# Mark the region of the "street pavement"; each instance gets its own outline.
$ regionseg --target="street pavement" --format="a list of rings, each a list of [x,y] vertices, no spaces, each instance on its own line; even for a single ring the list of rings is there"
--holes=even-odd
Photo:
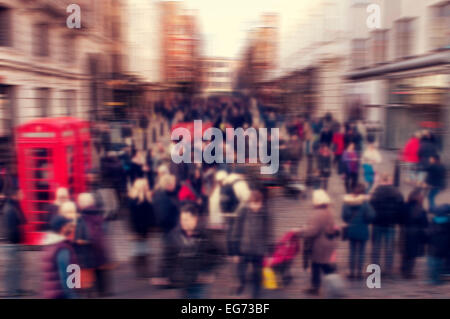
[[[133,248],[132,242],[126,221],[118,220],[108,224],[108,240],[115,266],[111,273],[111,283],[114,294],[111,298],[180,298],[180,292],[172,289],[158,289],[150,285],[148,280],[136,278],[130,260]],[[348,298],[450,298],[450,287],[448,283],[438,286],[428,285],[426,277],[426,257],[419,258],[416,264],[415,272],[418,278],[411,280],[403,280],[399,275],[400,257],[397,248],[395,258],[395,267],[396,271],[393,278],[384,278],[381,271],[381,288],[367,288],[366,279],[369,274],[360,281],[345,282],[346,287],[343,291]],[[310,191],[298,198],[287,198],[280,189],[273,189],[269,208],[274,217],[274,227],[275,237],[279,238],[292,228],[305,225],[312,212]],[[322,298],[326,296],[311,297],[303,291],[309,287],[310,277],[309,270],[303,271],[301,253],[295,260],[292,266],[291,271],[294,278],[290,285],[281,289],[272,291],[264,291],[263,298]],[[217,269],[215,283],[209,287],[208,298],[250,298],[250,291],[249,286],[240,297],[233,295],[238,283],[235,270],[236,266],[231,260],[226,262]],[[41,271],[40,263],[42,258],[40,251],[25,251],[25,266],[23,270],[26,288],[39,292]],[[332,199],[332,208],[338,223],[343,224],[340,217],[342,200],[344,189],[342,178],[334,173],[330,179],[328,191]],[[340,241],[337,252],[337,262],[338,272],[344,279],[347,272],[348,254],[348,242]],[[158,256],[161,256],[161,246],[159,238],[155,235],[148,241],[152,252],[151,267],[154,273],[158,267]],[[385,151],[383,169],[387,171],[393,171],[393,155]],[[437,204],[446,202],[450,197],[450,190],[437,197]],[[0,258],[0,270],[3,274],[5,256],[3,254]],[[401,189],[405,196],[410,188],[403,185]],[[305,172],[305,163],[301,163],[300,176]],[[370,242],[366,250],[366,255],[370,256]],[[3,290],[3,279],[0,283],[0,290]],[[366,263],[371,261],[366,257]]]

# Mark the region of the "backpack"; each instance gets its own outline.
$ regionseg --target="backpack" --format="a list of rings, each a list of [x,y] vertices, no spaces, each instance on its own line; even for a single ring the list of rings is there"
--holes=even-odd
[[[237,181],[223,185],[222,186],[220,190],[220,207],[222,212],[225,213],[233,213],[236,209],[238,206],[240,201],[239,200],[236,195],[233,187],[235,183],[242,181],[240,180],[235,180]]]

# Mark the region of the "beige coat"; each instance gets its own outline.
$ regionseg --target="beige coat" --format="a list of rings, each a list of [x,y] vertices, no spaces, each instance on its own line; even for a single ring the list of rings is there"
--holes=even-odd
[[[332,239],[330,236],[336,233],[336,227],[333,215],[329,208],[314,208],[313,214],[309,220],[307,228],[301,232],[301,236],[306,239],[307,238],[312,240],[312,250],[311,261],[314,263],[326,264],[331,262],[331,258],[336,249],[337,243],[339,239],[339,235],[335,235]]]

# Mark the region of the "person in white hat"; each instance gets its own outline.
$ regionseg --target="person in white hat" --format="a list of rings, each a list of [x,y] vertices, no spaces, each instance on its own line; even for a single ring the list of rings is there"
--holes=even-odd
[[[306,228],[299,231],[299,235],[303,238],[309,240],[311,250],[311,254],[310,258],[312,263],[311,280],[311,288],[306,291],[307,293],[317,295],[319,291],[321,283],[321,273],[329,274],[335,271],[334,259],[337,242],[339,235],[330,206],[331,200],[327,193],[323,189],[314,190],[312,199],[314,210]]]

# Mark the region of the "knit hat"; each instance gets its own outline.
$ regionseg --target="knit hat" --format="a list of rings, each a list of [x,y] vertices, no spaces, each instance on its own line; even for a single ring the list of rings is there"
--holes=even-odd
[[[316,206],[329,205],[331,201],[327,193],[322,189],[318,189],[313,192],[312,201],[313,201],[313,205]]]

